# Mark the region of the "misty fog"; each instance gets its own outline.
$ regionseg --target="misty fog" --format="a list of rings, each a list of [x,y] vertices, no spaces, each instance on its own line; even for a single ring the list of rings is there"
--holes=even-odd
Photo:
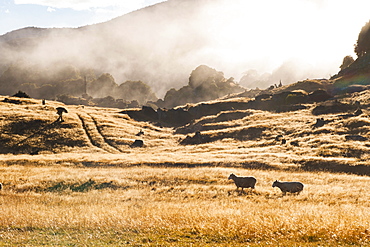
[[[1,45],[2,60],[0,64],[0,72],[4,72],[4,66],[11,64],[20,59],[24,62],[42,67],[46,71],[51,71],[67,64],[84,70],[93,69],[96,77],[106,72],[113,76],[117,85],[129,80],[145,82],[151,87],[158,97],[163,98],[166,92],[172,88],[178,89],[187,84],[191,71],[200,65],[204,64],[224,73],[226,78],[233,77],[243,86],[249,88],[265,88],[272,84],[282,82],[287,84],[308,78],[327,78],[337,72],[344,56],[353,54],[353,47],[362,23],[349,33],[339,32],[339,27],[344,23],[333,23],[342,19],[342,9],[330,12],[324,1],[306,0],[295,1],[287,0],[280,1],[264,0],[256,2],[247,0],[194,0],[190,1],[171,0],[142,9],[104,23],[72,29],[43,29],[21,34],[17,37],[3,36],[15,42],[10,45]]]

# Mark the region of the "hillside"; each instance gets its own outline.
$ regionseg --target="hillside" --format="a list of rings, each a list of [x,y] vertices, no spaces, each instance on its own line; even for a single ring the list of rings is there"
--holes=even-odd
[[[308,80],[274,89],[276,94],[269,95],[267,91],[253,99],[236,94],[212,101],[185,105],[170,109],[154,109],[150,107],[125,109],[70,105],[48,100],[43,104],[42,100],[0,96],[0,160],[1,178],[0,203],[5,207],[0,213],[0,244],[12,246],[37,245],[53,245],[122,246],[126,245],[149,246],[155,245],[172,246],[196,245],[203,246],[327,246],[367,246],[370,240],[369,209],[370,168],[369,163],[370,139],[370,89],[324,99],[321,88],[332,84],[327,81]],[[283,195],[280,190],[272,185],[274,180],[287,181],[298,181],[304,184],[303,193]],[[231,173],[241,176],[253,176],[258,180],[255,189],[236,190],[234,182],[228,178]],[[56,107],[64,107],[69,112],[63,114],[63,122],[57,121]],[[310,102],[314,98],[321,101]]]
[[[370,80],[369,53],[342,64],[340,72],[329,79],[307,79],[288,84],[274,76],[290,76],[283,64],[279,71],[260,76],[252,69],[241,79],[247,86],[260,81],[258,87],[247,88],[203,60],[217,63],[215,52],[226,41],[236,45],[241,41],[229,32],[210,37],[228,17],[233,16],[238,5],[226,0],[169,0],[162,3],[142,9],[104,23],[73,29],[49,29],[29,27],[0,36],[0,164],[0,246],[278,246],[370,246]],[[235,51],[221,49],[232,61],[219,59],[230,67],[238,60]],[[288,42],[272,24],[268,23],[268,28],[279,34],[279,39]],[[208,8],[219,2],[224,2],[228,8]],[[251,14],[251,10],[242,9],[238,15]],[[292,62],[284,65],[292,71],[296,68]],[[271,8],[279,17],[286,14]],[[287,15],[291,24],[292,7]],[[249,32],[245,25],[240,32]],[[259,43],[265,39],[258,35]],[[234,27],[227,22],[227,29]],[[262,17],[267,19],[268,11]]]
[[[248,105],[251,101],[246,98],[234,98],[208,102],[186,106],[187,110],[179,108],[171,110],[175,112],[197,112],[197,117],[182,125],[166,122],[164,118],[160,121],[142,117],[158,113],[151,108],[133,109],[124,113],[120,109],[65,105],[48,100],[44,106],[39,100],[18,98],[0,98],[1,120],[1,160],[7,163],[22,160],[30,160],[37,163],[49,160],[58,160],[62,163],[71,161],[89,164],[98,160],[108,160],[117,164],[213,164],[228,164],[275,169],[290,168],[327,169],[365,174],[370,174],[368,163],[370,147],[369,122],[370,91],[366,90],[360,93],[348,94],[322,102],[304,104],[300,107],[288,108],[282,111],[254,109]],[[55,122],[57,116],[55,107],[64,106],[68,111],[64,116],[65,122]],[[143,140],[144,147],[133,147],[135,140]]]
[[[77,28],[45,28],[29,27],[10,32],[0,37],[0,75],[9,69],[13,71],[0,79],[0,95],[11,95],[20,90],[43,88],[34,98],[52,97],[45,92],[65,91],[79,98],[84,93],[83,84],[96,81],[102,74],[110,74],[118,85],[130,81],[140,81],[148,85],[159,98],[163,99],[166,93],[173,88],[177,90],[187,84],[190,72],[198,66],[203,64],[224,72],[227,78],[234,77],[243,86],[250,88],[266,88],[280,80],[285,84],[291,83],[304,78],[321,78],[329,75],[326,63],[313,69],[290,60],[282,55],[274,58],[281,61],[273,63],[264,58],[274,57],[273,54],[282,49],[280,43],[274,41],[274,33],[267,30],[292,34],[298,30],[285,25],[280,25],[279,16],[283,16],[280,11],[274,11],[264,19],[264,14],[253,16],[257,13],[265,13],[265,4],[261,4],[256,10],[249,9],[246,1],[236,0],[229,1],[223,0],[170,0],[146,8],[135,11],[106,22]],[[292,52],[288,47],[297,45],[301,51],[308,49],[303,43],[285,37],[283,44],[288,46],[286,50]],[[109,86],[89,94],[95,97],[113,96]],[[272,73],[268,79],[257,76],[249,73],[255,69]],[[315,39],[315,50],[322,48],[319,39]],[[256,27],[260,23],[267,32],[260,32]],[[47,91],[51,85],[55,85],[57,89]],[[329,70],[331,74],[337,71],[336,67]],[[281,9],[287,12],[286,16],[290,15],[289,10]],[[70,90],[74,84],[76,90]],[[68,85],[60,90],[61,85]],[[265,44],[263,48],[258,45]]]
[[[347,67],[339,71],[339,73],[335,75],[331,78],[335,81],[333,84],[333,92],[335,93],[360,91],[365,89],[369,87],[370,83],[369,77],[370,67],[369,68],[370,55],[369,54],[359,57],[351,64]]]
[[[212,4],[209,0],[195,1],[187,1],[171,0],[148,7],[122,16],[107,22],[78,28],[51,28],[47,29],[30,27],[14,31],[0,36],[0,53],[2,57],[0,64],[0,76],[10,65],[19,64],[20,70],[29,73],[28,68],[32,65],[31,71],[37,71],[41,73],[52,73],[56,74],[65,67],[72,66],[82,71],[81,77],[87,76],[87,80],[92,80],[94,75],[98,76],[104,73],[112,74],[119,85],[127,80],[141,81],[147,83],[157,95],[163,97],[166,91],[173,87],[177,88],[186,84],[190,71],[200,64],[207,63],[209,59],[204,61],[204,50],[212,46],[205,32],[213,26],[213,16],[203,9]],[[201,19],[203,24],[198,24]],[[105,96],[109,95],[107,90]]]

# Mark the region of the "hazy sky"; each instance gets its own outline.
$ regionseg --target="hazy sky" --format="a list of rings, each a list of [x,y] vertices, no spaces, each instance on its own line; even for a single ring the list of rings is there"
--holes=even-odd
[[[33,26],[38,27],[77,27],[107,21],[111,19],[135,10],[164,1],[165,0],[68,0],[64,1],[56,0],[0,0],[0,35],[4,34],[13,30],[25,27]]]
[[[261,74],[266,72],[274,74],[272,80],[279,81],[282,77],[284,83],[309,78],[328,78],[338,72],[343,59],[347,54],[356,57],[353,51],[360,30],[370,19],[370,0],[210,0],[172,0],[173,4],[186,3],[193,3],[196,8],[191,9],[186,15],[191,22],[182,27],[186,35],[180,41],[178,37],[179,31],[177,26],[171,29],[171,24],[178,23],[165,19],[169,16],[177,19],[176,7],[171,9],[171,15],[164,15],[166,26],[164,29],[173,31],[163,38],[163,50],[165,51],[192,40],[202,41],[205,45],[197,50],[191,49],[192,53],[183,57],[184,61],[170,61],[168,70],[172,71],[174,67],[186,67],[186,71],[181,73],[189,74],[192,69],[201,64],[205,64],[224,72],[226,77],[232,76],[238,79],[250,69],[254,69]],[[30,26],[43,27],[77,27],[107,21],[123,14],[164,1],[162,0],[69,0],[65,1],[55,0],[0,0],[0,35],[12,30]],[[163,67],[165,62],[161,59]],[[126,78],[133,80],[137,78]]]

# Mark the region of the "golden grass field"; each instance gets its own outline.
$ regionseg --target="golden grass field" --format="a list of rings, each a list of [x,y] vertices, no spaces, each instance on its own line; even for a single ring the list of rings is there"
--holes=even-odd
[[[252,127],[265,127],[261,136],[252,140],[239,140],[232,138],[217,139],[213,142],[195,145],[179,145],[187,134],[176,134],[174,128],[158,127],[151,123],[134,121],[117,109],[74,106],[65,106],[61,103],[49,101],[44,107],[40,100],[22,99],[17,104],[2,102],[5,97],[0,97],[1,148],[0,161],[0,181],[3,185],[0,196],[2,208],[0,212],[0,245],[5,246],[282,246],[370,246],[370,190],[369,153],[370,143],[366,141],[345,141],[344,134],[359,134],[369,138],[370,121],[367,108],[363,107],[364,114],[351,118],[338,118],[337,114],[329,114],[322,116],[330,122],[321,128],[311,128],[318,116],[311,115],[313,104],[304,110],[281,113],[250,110],[246,117],[217,123],[217,116],[207,116],[192,123],[202,122],[208,129],[201,133],[214,137]],[[276,179],[283,181],[300,181],[306,186],[301,194],[282,196],[280,189],[270,187]],[[243,176],[254,176],[257,180],[256,189],[237,193],[235,184],[227,178],[230,173]],[[64,115],[65,122],[56,124],[57,115],[55,109],[58,105],[65,107],[70,111]],[[339,100],[349,102],[359,99],[364,103],[370,103],[367,92]],[[136,139],[144,139],[144,148],[131,148],[130,144]],[[287,145],[282,145],[274,139],[279,134],[283,134],[288,141]],[[291,140],[299,142],[299,146],[290,145]],[[141,130],[145,131],[143,136],[135,136]]]

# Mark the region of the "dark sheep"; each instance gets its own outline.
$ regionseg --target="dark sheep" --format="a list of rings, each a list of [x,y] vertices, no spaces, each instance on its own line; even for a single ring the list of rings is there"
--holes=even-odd
[[[64,122],[63,118],[62,117],[63,113],[68,113],[68,111],[63,107],[57,107],[56,109],[57,111],[58,116],[59,114],[58,120],[57,118],[56,122]]]
[[[232,179],[237,187],[237,191],[239,187],[241,187],[243,192],[244,187],[245,188],[250,188],[254,189],[257,180],[253,177],[239,177],[232,173],[228,178],[228,179]]]
[[[290,145],[298,147],[299,146],[299,142],[297,141],[292,141],[291,140]]]
[[[281,141],[283,139],[283,135],[280,134],[275,137],[275,141]]]
[[[272,185],[272,187],[277,187],[282,191],[283,195],[286,195],[287,192],[292,193],[296,193],[298,194],[303,190],[304,186],[302,183],[298,182],[279,182],[277,179]]]
[[[135,140],[131,145],[130,147],[134,148],[137,147],[143,147],[144,145],[144,141],[142,140]]]
[[[325,122],[324,118],[318,118],[317,117],[316,122],[313,126],[313,128],[318,128],[324,126],[326,124],[326,120]]]

